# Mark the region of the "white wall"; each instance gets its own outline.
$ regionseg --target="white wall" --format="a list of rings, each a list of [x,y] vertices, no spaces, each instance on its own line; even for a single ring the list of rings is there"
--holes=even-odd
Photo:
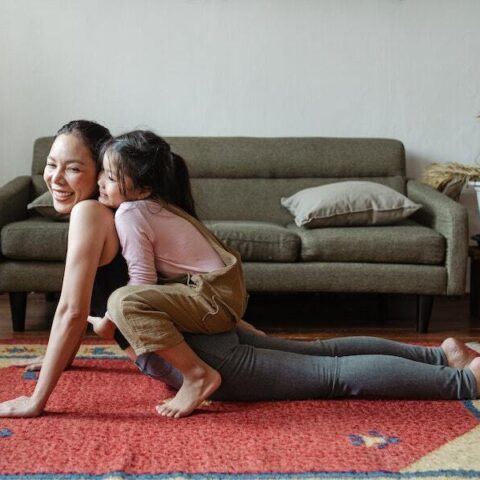
[[[33,0],[0,0],[0,184],[29,171],[33,139],[51,133],[68,120],[83,117],[105,123],[115,133],[145,125],[165,135],[341,136],[373,136],[399,138],[406,144],[409,176],[418,177],[425,165],[433,161],[475,163],[480,147],[480,59],[480,0]],[[470,209],[474,231],[480,231],[480,222],[470,194],[461,199]]]

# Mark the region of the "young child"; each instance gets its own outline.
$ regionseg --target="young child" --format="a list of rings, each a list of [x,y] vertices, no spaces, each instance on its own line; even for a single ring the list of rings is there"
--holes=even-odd
[[[132,345],[137,355],[154,351],[183,373],[184,381],[176,396],[156,409],[162,415],[178,418],[189,414],[202,402],[217,390],[221,382],[220,374],[200,359],[190,348],[179,331],[212,334],[228,331],[240,323],[247,328],[253,328],[241,319],[245,310],[247,297],[239,255],[225,246],[197,220],[187,166],[181,157],[171,152],[169,144],[151,131],[134,131],[117,137],[106,143],[103,152],[103,171],[98,182],[100,189],[99,202],[116,210],[115,223],[130,277],[129,284],[135,294],[151,296],[152,311],[129,316],[122,325],[127,329],[129,322],[136,321],[147,338],[150,329],[160,327],[163,339],[160,345],[152,343],[148,338],[139,339],[138,345]],[[104,318],[88,317],[96,333],[107,338],[112,338],[118,321],[107,313]]]

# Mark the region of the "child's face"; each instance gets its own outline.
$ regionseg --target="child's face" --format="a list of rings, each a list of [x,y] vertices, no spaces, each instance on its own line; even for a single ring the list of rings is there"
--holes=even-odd
[[[99,191],[99,202],[111,208],[118,208],[120,204],[126,201],[138,200],[140,196],[136,194],[138,193],[133,187],[131,178],[127,176],[124,177],[126,191],[125,195],[121,192],[119,180],[117,177],[112,164],[108,157],[108,153],[105,153],[103,160],[103,170],[100,174],[98,179]]]

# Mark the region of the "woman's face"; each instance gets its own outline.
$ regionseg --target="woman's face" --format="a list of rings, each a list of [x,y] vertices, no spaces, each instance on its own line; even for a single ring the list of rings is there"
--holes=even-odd
[[[73,134],[62,134],[55,139],[47,159],[47,163],[44,172],[44,179],[53,197],[54,207],[56,211],[66,214],[70,213],[74,205],[83,200],[95,197],[97,190],[97,171],[95,162],[88,148],[83,142],[80,136]]]

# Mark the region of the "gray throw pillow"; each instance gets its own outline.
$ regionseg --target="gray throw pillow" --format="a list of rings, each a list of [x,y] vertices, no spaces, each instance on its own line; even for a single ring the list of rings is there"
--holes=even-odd
[[[403,195],[389,187],[378,183],[366,181],[346,181],[305,189],[287,198],[281,197],[281,204],[290,211],[295,218],[296,225],[310,228],[340,226],[373,225],[393,224],[409,216],[422,207]]]
[[[33,210],[42,216],[53,219],[57,221],[68,221],[70,216],[69,214],[62,214],[56,211],[53,206],[53,199],[51,195],[50,191],[47,191],[28,204],[27,207],[28,210]]]

